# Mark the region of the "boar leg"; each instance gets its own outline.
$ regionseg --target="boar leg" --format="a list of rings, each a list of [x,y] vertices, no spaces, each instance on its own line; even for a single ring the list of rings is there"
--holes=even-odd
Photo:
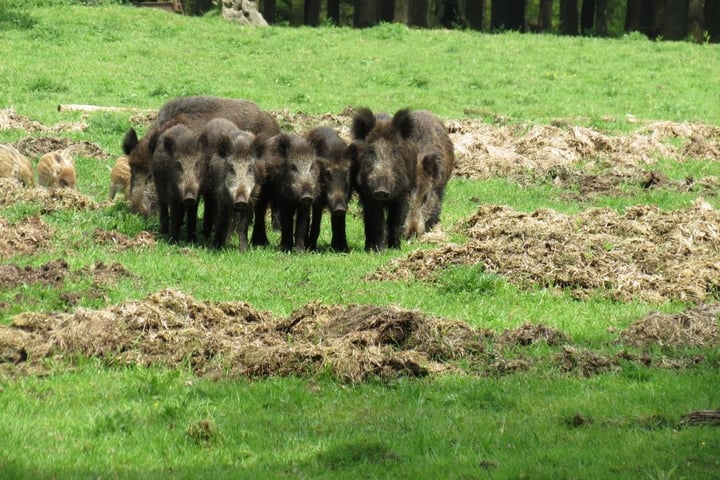
[[[336,214],[331,215],[332,237],[331,244],[332,249],[337,252],[349,252],[346,235],[346,213],[336,213]]]
[[[180,239],[180,233],[183,221],[185,214],[185,208],[182,202],[173,202],[170,206],[170,241],[173,243],[178,243]]]
[[[322,204],[318,202],[312,206],[311,219],[309,231],[306,240],[306,247],[308,250],[315,251],[317,250],[317,243],[320,233],[322,216],[324,208]]]
[[[286,252],[292,251],[293,247],[293,218],[296,209],[288,205],[284,204],[280,206],[281,240],[281,249]]]
[[[363,216],[365,231],[365,251],[373,250],[380,251],[384,249],[384,208],[380,205],[375,203],[365,202]]]

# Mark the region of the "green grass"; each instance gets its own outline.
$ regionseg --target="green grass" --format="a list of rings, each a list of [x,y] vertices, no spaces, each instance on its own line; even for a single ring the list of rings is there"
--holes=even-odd
[[[317,378],[221,379],[196,378],[190,370],[111,368],[92,358],[52,363],[49,377],[0,378],[0,477],[5,478],[711,478],[717,477],[720,436],[712,427],[678,427],[680,416],[693,410],[720,408],[718,353],[712,349],[650,349],[653,358],[698,358],[697,367],[678,369],[642,368],[631,362],[589,378],[565,372],[548,360],[562,349],[541,345],[517,352],[538,359],[538,365],[524,373],[489,378],[469,365],[466,374],[345,386],[321,372]],[[511,122],[548,123],[557,118],[614,132],[628,132],[639,125],[625,121],[628,113],[641,120],[700,121],[720,126],[720,68],[716,46],[646,41],[634,36],[616,40],[435,30],[421,31],[391,24],[364,30],[337,28],[242,28],[214,17],[193,18],[122,6],[82,7],[57,6],[0,12],[0,106],[49,125],[83,119],[90,127],[81,133],[51,134],[0,129],[0,142],[14,142],[26,136],[63,136],[96,143],[113,156],[118,155],[130,113],[59,113],[56,106],[69,103],[154,108],[179,95],[208,94],[252,99],[266,109],[316,114],[341,112],[347,106],[365,105],[387,113],[405,107],[430,109],[445,119],[505,116]],[[123,203],[93,211],[59,211],[41,216],[55,230],[49,246],[33,256],[15,256],[3,262],[35,267],[62,257],[72,272],[60,287],[25,285],[0,290],[0,323],[8,324],[16,313],[104,307],[143,297],[170,286],[205,301],[245,301],[258,309],[285,316],[309,302],[397,305],[499,332],[527,322],[555,327],[568,335],[572,346],[615,356],[624,348],[613,343],[617,332],[652,310],[679,312],[688,305],[615,302],[598,297],[580,301],[563,292],[540,288],[521,289],[477,266],[443,270],[434,282],[362,281],[369,272],[428,244],[405,243],[400,251],[366,254],[356,206],[348,226],[351,254],[284,254],[272,249],[210,251],[201,247],[166,245],[117,252],[92,240],[95,228],[130,234],[157,230],[157,220],[135,217]],[[699,194],[627,187],[627,195],[568,202],[553,184],[520,185],[508,179],[494,178],[483,181],[452,179],[448,187],[441,223],[457,243],[465,240],[452,229],[484,204],[497,204],[528,212],[544,207],[571,215],[599,205],[619,209],[648,202],[664,209],[687,208]],[[112,160],[78,158],[79,190],[100,202],[106,199]],[[720,176],[718,162],[659,160],[655,167],[674,179]],[[92,292],[91,280],[72,273],[97,262],[122,264],[132,275]],[[2,217],[13,222],[41,213],[38,205],[21,203],[0,209]],[[329,244],[329,231],[323,230],[320,245]],[[77,304],[67,303],[68,294],[79,298]],[[707,198],[718,209],[718,197]]]

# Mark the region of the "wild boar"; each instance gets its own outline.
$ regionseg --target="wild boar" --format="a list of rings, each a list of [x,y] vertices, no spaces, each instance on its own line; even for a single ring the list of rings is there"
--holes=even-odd
[[[214,192],[214,228],[212,244],[215,248],[222,248],[228,239],[230,226],[234,224],[238,237],[240,250],[245,251],[248,246],[248,228],[253,219],[254,210],[265,175],[264,163],[262,159],[264,144],[263,138],[249,132],[236,130],[218,139],[216,152],[210,163],[210,185]]]
[[[177,243],[180,239],[181,226],[185,217],[187,226],[187,239],[192,242],[196,241],[196,229],[199,185],[197,168],[201,162],[202,152],[198,144],[197,138],[192,131],[183,125],[176,125],[164,131],[159,137],[152,161],[152,173],[157,191],[160,225],[160,234],[169,234],[171,243]]]
[[[0,144],[0,178],[13,178],[19,181],[26,186],[34,186],[32,164],[30,160],[22,154],[14,147],[10,145]]]
[[[351,180],[352,176],[351,170],[352,162],[346,155],[347,144],[338,134],[336,130],[328,127],[317,127],[306,133],[306,137],[314,147],[322,162],[321,191],[320,199],[313,205],[311,221],[306,247],[311,250],[317,250],[317,241],[319,236],[323,211],[328,208],[330,214],[332,234],[331,241],[332,250],[340,252],[349,252],[346,233],[346,215],[352,192]]]
[[[374,115],[369,108],[360,108],[353,117],[351,129],[354,141],[348,148],[348,154],[355,164],[355,182],[363,212],[363,217],[365,232],[365,250],[382,250],[387,247],[399,248],[413,190],[416,186],[416,172],[418,149],[416,142],[412,140],[414,125],[413,117],[408,109],[399,110],[392,118],[385,115]]]
[[[135,129],[129,129],[125,135],[122,143],[123,151],[128,157],[131,170],[131,187],[130,210],[145,216],[151,215],[156,207],[152,198],[156,190],[152,185],[152,159],[151,138],[154,146],[157,142],[157,138],[167,129],[175,125],[184,125],[196,134],[201,132],[208,121],[214,118],[225,118],[233,122],[239,129],[249,131],[256,134],[263,132],[269,136],[279,134],[280,130],[276,120],[268,113],[263,111],[254,103],[248,100],[244,100],[207,96],[178,97],[162,106],[155,121],[144,136],[140,140]]]
[[[416,185],[411,194],[408,213],[405,226],[405,236],[409,238],[415,235],[420,236],[431,229],[439,222],[445,189],[454,168],[454,147],[445,127],[441,121],[430,112],[423,110],[411,112],[413,120],[413,131],[410,138],[417,146]]]
[[[263,156],[266,165],[267,175],[255,211],[255,221],[251,242],[255,245],[268,245],[265,223],[265,215],[269,204],[279,210],[281,229],[281,250],[286,251],[294,250],[301,252],[305,250],[305,244],[309,231],[309,220],[311,206],[318,201],[321,193],[320,179],[322,166],[315,149],[307,139],[299,135],[281,134],[271,138]]]
[[[124,194],[126,200],[129,200],[130,196],[130,169],[127,156],[124,155],[117,158],[115,163],[110,172],[110,180],[109,199],[112,201],[119,192]]]
[[[77,177],[74,160],[67,149],[65,150],[50,152],[41,156],[38,162],[37,169],[38,185],[47,187],[58,188],[75,188]]]

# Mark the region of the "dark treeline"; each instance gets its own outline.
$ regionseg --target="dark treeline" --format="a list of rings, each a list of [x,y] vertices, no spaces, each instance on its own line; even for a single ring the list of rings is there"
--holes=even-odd
[[[545,32],[565,35],[616,36],[631,32],[639,32],[652,39],[711,41],[720,42],[720,0],[477,0],[258,0],[259,10],[270,24],[306,25],[315,26],[326,24],[364,28],[383,22],[397,22],[420,28],[462,28],[490,32],[511,30],[523,32]]]

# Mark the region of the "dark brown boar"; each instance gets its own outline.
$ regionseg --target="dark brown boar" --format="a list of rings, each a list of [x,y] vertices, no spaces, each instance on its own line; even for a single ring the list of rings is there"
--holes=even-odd
[[[182,223],[186,216],[187,236],[189,241],[196,241],[196,228],[198,201],[198,196],[201,189],[198,178],[202,180],[201,175],[202,151],[199,146],[197,138],[190,129],[183,125],[175,125],[162,133],[158,138],[152,161],[152,173],[157,191],[160,226],[160,234],[169,234],[171,242],[175,243],[179,242]]]
[[[123,140],[123,150],[128,157],[131,170],[131,190],[130,207],[132,211],[147,216],[153,213],[156,207],[154,196],[156,190],[153,185],[152,170],[152,161],[153,151],[150,144],[155,145],[160,134],[172,126],[180,124],[185,126],[195,133],[199,133],[212,118],[225,118],[231,121],[240,129],[257,134],[262,132],[269,136],[281,133],[277,121],[269,114],[259,109],[252,101],[208,96],[178,97],[168,102],[159,110],[157,118],[143,137],[139,139],[135,130],[131,128],[126,134]]]
[[[363,209],[363,217],[365,232],[365,250],[382,250],[386,247],[399,248],[411,197],[412,192],[416,185],[416,170],[418,147],[411,137],[414,129],[414,121],[409,109],[400,110],[391,118],[386,115],[375,115],[367,107],[358,110],[353,118],[351,130],[354,141],[348,148],[348,153],[355,163],[355,181],[359,199]]]
[[[323,165],[321,180],[321,195],[319,200],[313,204],[311,222],[306,247],[311,250],[317,250],[317,241],[319,236],[323,211],[327,208],[330,214],[332,232],[331,247],[334,251],[349,252],[346,233],[346,215],[352,191],[351,184],[351,160],[346,156],[347,143],[341,139],[336,130],[329,127],[317,127],[306,133],[306,137],[314,147]]]
[[[408,213],[405,226],[405,236],[409,238],[415,235],[420,236],[431,229],[439,222],[445,189],[454,168],[454,148],[444,124],[430,112],[422,109],[411,113],[414,125],[410,140],[416,143],[418,151],[416,170],[416,185],[411,194]]]
[[[205,238],[210,238],[212,229],[215,221],[215,208],[217,203],[215,197],[216,190],[214,185],[210,185],[211,177],[210,167],[211,161],[217,153],[221,143],[241,132],[236,125],[236,124],[224,118],[215,118],[207,122],[198,139],[198,143],[202,153],[202,163],[206,166],[208,182],[204,185],[203,194],[204,204],[203,227],[203,234]]]
[[[214,230],[212,244],[216,249],[224,246],[229,236],[230,226],[234,224],[239,238],[239,248],[242,252],[247,249],[249,224],[253,219],[254,209],[265,175],[264,163],[261,159],[264,148],[264,139],[249,132],[237,130],[219,138],[217,149],[210,163],[210,172],[211,184],[214,191]]]
[[[269,204],[279,210],[281,227],[281,250],[288,251],[295,250],[300,252],[305,250],[305,242],[308,235],[310,211],[312,205],[319,200],[321,190],[320,179],[322,166],[315,150],[307,139],[299,135],[281,134],[270,138],[263,158],[266,163],[267,175],[255,211],[255,220],[251,242],[255,245],[268,245],[265,221],[265,215]]]

